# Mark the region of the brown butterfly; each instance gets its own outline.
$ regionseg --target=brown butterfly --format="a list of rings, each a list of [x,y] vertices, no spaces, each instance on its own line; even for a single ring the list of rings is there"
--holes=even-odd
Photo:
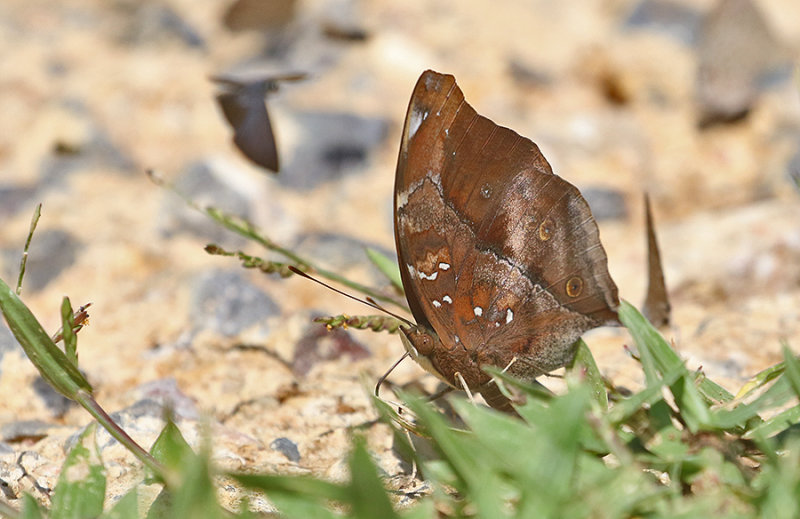
[[[403,329],[405,349],[417,362],[452,387],[480,392],[491,406],[511,411],[509,403],[481,367],[494,366],[526,381],[568,364],[574,356],[576,340],[589,329],[617,322],[618,294],[607,268],[607,257],[599,239],[598,228],[589,207],[577,188],[553,173],[550,166],[534,142],[483,117],[467,103],[453,76],[424,71],[414,88],[405,121],[395,181],[394,221],[397,250],[404,290],[417,325]]]
[[[264,98],[269,94],[278,90],[280,82],[301,80],[306,78],[305,74],[297,73],[273,76],[251,81],[242,81],[226,77],[211,77],[213,81],[223,86],[226,90],[216,95],[217,101],[226,119],[234,130],[233,142],[247,158],[257,165],[277,173],[279,169],[279,157],[274,135]]]

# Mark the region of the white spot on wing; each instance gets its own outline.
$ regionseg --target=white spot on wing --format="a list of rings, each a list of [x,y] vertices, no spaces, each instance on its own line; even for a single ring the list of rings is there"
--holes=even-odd
[[[432,281],[437,279],[438,275],[438,271],[434,272],[430,274],[426,274],[422,271],[418,271],[420,279],[428,280]]]
[[[442,301],[446,303],[452,304],[452,299],[449,295],[445,295],[442,297]]]
[[[442,306],[440,302],[437,300],[432,300],[432,303],[434,307],[439,308]]]
[[[412,139],[424,120],[425,120],[430,113],[426,110],[422,110],[418,107],[415,106],[410,116],[408,128],[408,140]]]
[[[413,265],[409,264],[407,264],[407,266],[411,279],[415,279],[417,274],[417,272]]]
[[[403,208],[408,202],[409,191],[403,191],[398,193],[396,197],[396,207],[399,209]]]
[[[478,306],[477,306],[473,309],[475,317],[481,317],[483,312],[483,311],[482,307]]]
[[[443,270],[444,271],[445,271],[451,268],[450,264],[444,262],[440,262],[438,265],[439,269]]]
[[[513,321],[514,316],[513,311],[509,308],[506,313],[506,324],[511,323],[509,322]]]

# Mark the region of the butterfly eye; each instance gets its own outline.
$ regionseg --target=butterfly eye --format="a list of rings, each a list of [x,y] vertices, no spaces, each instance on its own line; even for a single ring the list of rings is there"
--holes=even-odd
[[[429,356],[432,352],[434,348],[434,343],[431,335],[418,329],[417,330],[407,335],[409,340],[418,353],[423,356]]]
[[[420,342],[418,350],[421,354],[427,356],[431,354],[433,350],[433,342],[431,336],[427,334],[422,334],[420,337]]]
[[[573,297],[577,297],[581,294],[583,287],[583,282],[580,277],[574,276],[569,279],[566,284],[566,292],[568,296]]]

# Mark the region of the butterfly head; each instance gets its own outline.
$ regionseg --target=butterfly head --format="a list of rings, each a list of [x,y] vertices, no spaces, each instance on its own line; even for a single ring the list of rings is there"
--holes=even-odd
[[[432,359],[437,351],[441,351],[443,346],[439,337],[435,332],[423,326],[417,325],[401,326],[401,338],[405,348],[409,355],[424,369],[449,385],[454,384],[445,377],[433,363]]]
[[[439,347],[441,347],[441,341],[436,333],[421,326],[416,325],[412,326],[405,326],[401,327],[402,337],[404,345],[409,354],[416,360],[421,356],[428,357]]]

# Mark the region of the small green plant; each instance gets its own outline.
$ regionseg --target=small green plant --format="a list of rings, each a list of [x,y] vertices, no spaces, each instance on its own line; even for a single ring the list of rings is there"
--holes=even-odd
[[[395,436],[430,485],[428,491],[401,508],[397,504],[403,492],[387,490],[362,438],[355,434],[349,460],[350,482],[335,483],[312,477],[248,474],[224,474],[254,492],[263,492],[285,517],[425,518],[440,517],[796,517],[800,515],[800,439],[797,424],[800,419],[800,363],[786,347],[783,362],[752,377],[736,397],[698,371],[689,370],[669,344],[632,305],[623,303],[618,314],[634,340],[646,387],[631,394],[617,388],[601,376],[587,347],[581,342],[574,366],[567,370],[567,389],[562,395],[552,393],[535,384],[522,383],[495,369],[491,372],[502,384],[514,386],[527,395],[527,402],[517,408],[520,418],[508,416],[456,396],[450,400],[463,425],[457,426],[419,396],[398,393],[409,412],[400,413],[386,401],[373,399],[379,415],[395,429]],[[14,292],[0,279],[0,308],[9,326],[42,376],[64,395],[78,402],[147,466],[154,481],[163,485],[162,493],[148,510],[138,510],[136,487],[108,510],[102,510],[106,479],[93,441],[94,427],[87,428],[66,459],[49,511],[26,495],[20,511],[0,502],[0,514],[14,518],[252,517],[243,501],[240,512],[223,510],[213,492],[216,472],[210,464],[207,445],[194,452],[170,419],[149,453],[134,443],[111,420],[93,398],[91,387],[77,368],[76,329],[81,325],[66,298],[62,304],[64,350],[60,349]],[[327,279],[341,280],[261,235],[254,227],[210,209],[205,213],[288,260],[285,264],[211,247],[211,252],[237,255],[245,266],[287,274],[289,265],[314,272]],[[350,326],[393,331],[389,318],[338,316],[325,321],[328,326]],[[421,456],[410,444],[409,433],[430,444],[434,456]],[[370,289],[361,292],[395,302],[395,297]],[[345,285],[360,291],[361,285],[344,280]],[[375,256],[389,275],[385,260]]]

